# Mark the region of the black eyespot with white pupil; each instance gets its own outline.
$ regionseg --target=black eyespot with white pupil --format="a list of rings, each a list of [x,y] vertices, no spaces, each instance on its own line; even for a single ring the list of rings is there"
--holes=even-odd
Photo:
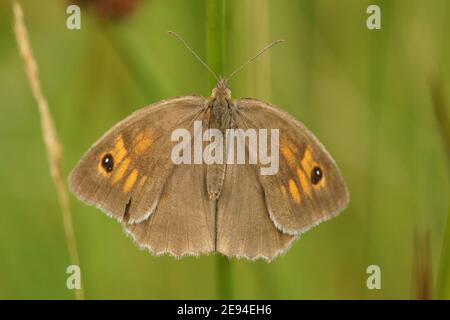
[[[112,155],[108,153],[109,154],[104,155],[101,161],[101,164],[104,170],[109,173],[110,172],[113,170],[114,166],[114,160]]]
[[[323,176],[323,173],[320,167],[317,166],[313,168],[311,172],[311,183],[315,185],[319,183],[321,180]]]

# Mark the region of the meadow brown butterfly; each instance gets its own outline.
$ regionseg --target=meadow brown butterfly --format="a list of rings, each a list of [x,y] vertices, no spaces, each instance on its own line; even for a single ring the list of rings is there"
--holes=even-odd
[[[229,78],[220,78],[210,97],[185,96],[157,102],[134,113],[111,128],[86,153],[69,176],[69,188],[80,200],[96,206],[119,221],[140,247],[145,247],[157,255],[167,253],[177,257],[218,252],[229,257],[253,259],[261,258],[270,261],[289,248],[290,244],[304,232],[323,221],[335,216],[346,207],[349,197],[345,183],[335,162],[317,138],[292,116],[267,103],[254,99],[233,99],[226,81],[244,66],[240,66]],[[232,129],[244,133],[254,130],[258,133],[276,130],[279,139],[267,146],[266,153],[279,155],[277,170],[272,174],[262,174],[263,163],[211,162],[173,163],[173,151],[180,143],[173,139],[173,131],[180,130],[194,136],[181,152],[183,157],[200,141],[203,152],[209,141],[196,139],[199,134],[204,139],[204,132],[195,132],[193,123],[199,123],[210,132],[227,134]],[[241,138],[245,158],[252,158],[251,135]],[[208,67],[177,34],[172,33],[211,71]],[[254,59],[279,41],[266,47],[247,63]]]

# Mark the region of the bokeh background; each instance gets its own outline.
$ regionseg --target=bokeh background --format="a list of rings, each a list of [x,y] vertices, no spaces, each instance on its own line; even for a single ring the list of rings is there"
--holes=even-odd
[[[304,234],[285,255],[269,263],[230,260],[227,279],[232,299],[380,299],[433,297],[448,298],[450,291],[448,253],[444,246],[447,215],[449,211],[449,170],[445,134],[448,121],[450,90],[450,3],[446,0],[421,1],[417,0],[376,1],[290,0],[226,0],[225,69],[230,72],[273,39],[284,38],[286,42],[267,53],[240,73],[230,84],[234,97],[254,97],[270,102],[291,113],[315,133],[335,158],[347,182],[351,196],[350,205],[341,215]],[[111,126],[138,108],[167,97],[191,94],[210,95],[207,71],[166,31],[177,30],[201,56],[206,57],[206,0],[156,0],[124,1],[118,6],[111,1],[80,1],[82,30],[67,30],[66,25],[68,0],[22,0],[31,43],[40,69],[40,77],[64,150],[63,168],[66,176],[89,146]],[[36,105],[28,85],[13,34],[11,1],[1,0],[0,8],[0,299],[73,299],[75,294],[66,288],[66,268],[69,264],[61,213],[54,185],[49,173]],[[85,293],[87,299],[213,299],[221,296],[219,259],[215,255],[177,260],[168,256],[156,257],[136,248],[118,223],[97,210],[78,201],[70,194],[70,201]],[[382,11],[382,29],[371,31],[366,26],[368,4],[379,4]],[[372,264],[379,265],[382,273],[382,290],[368,290],[366,268]]]

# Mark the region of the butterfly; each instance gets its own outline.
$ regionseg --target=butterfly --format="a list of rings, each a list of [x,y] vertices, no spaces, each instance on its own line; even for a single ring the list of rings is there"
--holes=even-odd
[[[227,82],[241,67],[228,78],[219,78],[211,97],[185,96],[160,101],[137,111],[115,125],[100,138],[84,155],[69,176],[69,189],[81,200],[100,209],[120,222],[125,230],[140,247],[145,247],[154,255],[167,254],[179,257],[217,252],[231,258],[262,259],[270,261],[287,250],[302,233],[324,221],[338,215],[349,203],[349,194],[343,178],[334,160],[314,135],[302,124],[290,115],[267,103],[251,98],[233,99]],[[195,137],[193,125],[197,120],[203,127],[224,133],[230,129],[252,130],[277,130],[279,138],[269,151],[278,151],[278,171],[274,174],[261,175],[261,163],[173,163],[173,151],[178,142],[172,139],[172,133],[179,128]],[[244,140],[244,150],[246,157],[250,156],[250,141]],[[208,67],[178,35],[172,33],[211,71]],[[277,42],[266,47],[247,63],[253,60]],[[196,142],[188,141],[187,146],[191,147]]]

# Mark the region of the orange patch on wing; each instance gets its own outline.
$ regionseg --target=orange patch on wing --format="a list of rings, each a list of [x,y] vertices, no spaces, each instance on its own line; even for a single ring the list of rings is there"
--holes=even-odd
[[[137,179],[138,174],[138,170],[134,169],[133,169],[131,173],[128,176],[123,187],[123,191],[126,193],[129,192],[134,185]]]
[[[290,167],[295,166],[295,157],[292,151],[287,147],[282,145],[280,149],[282,155]]]
[[[147,180],[147,176],[143,175],[145,176],[142,176],[139,182],[139,187],[142,187],[146,181]]]
[[[120,163],[127,154],[128,153],[124,145],[123,137],[120,135],[116,138],[113,151],[111,152],[114,158],[115,163],[118,164]]]
[[[302,160],[301,158],[301,163],[303,168],[307,174],[309,174],[313,168],[313,161],[312,152],[310,148],[309,147],[305,150]]]
[[[286,161],[290,167],[295,167],[296,157],[295,159],[295,154],[296,148],[290,143],[287,141],[285,140],[281,142],[280,150],[283,157]]]
[[[113,176],[113,183],[117,183],[120,179],[121,180],[125,173],[130,163],[130,159],[125,159],[115,170],[115,172]]]
[[[310,181],[305,174],[302,169],[298,168],[297,169],[297,176],[303,190],[306,195],[310,198],[311,198],[312,193],[310,192],[312,191],[311,188]]]
[[[300,203],[301,199],[300,197],[300,193],[298,189],[297,185],[293,179],[290,179],[289,182],[289,190],[292,197],[295,203]]]
[[[286,198],[287,197],[287,193],[286,188],[283,184],[282,186],[281,184],[280,189],[283,196],[284,197]]]
[[[151,145],[153,141],[148,133],[143,132],[136,136],[134,140],[134,147],[133,151],[136,155],[140,155],[147,151]]]

